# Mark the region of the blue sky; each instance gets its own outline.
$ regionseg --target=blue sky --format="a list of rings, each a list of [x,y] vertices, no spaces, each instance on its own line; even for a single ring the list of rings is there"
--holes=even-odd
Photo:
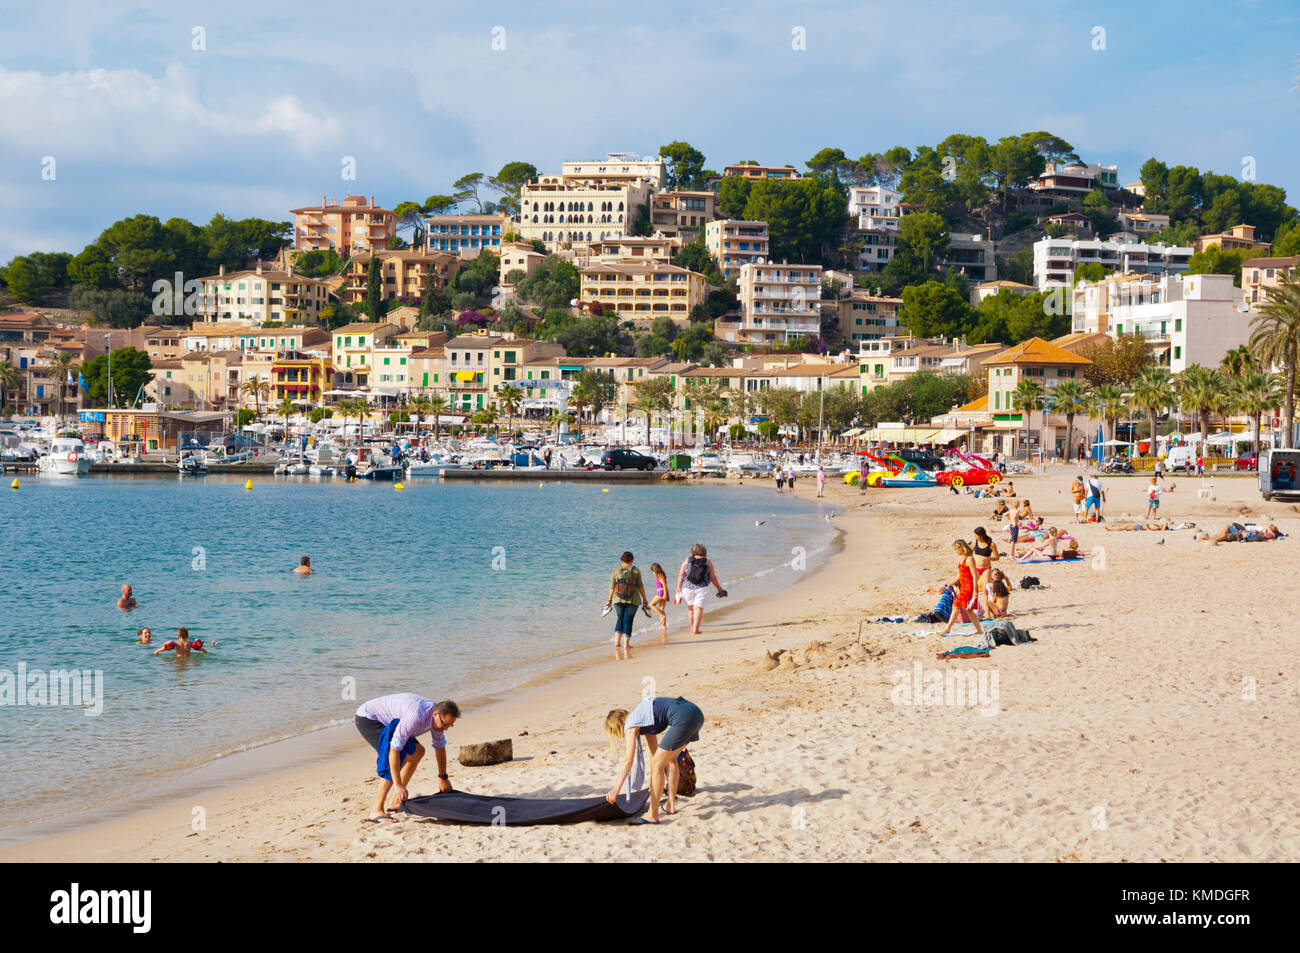
[[[465,171],[492,172],[516,158],[555,172],[563,159],[590,159],[612,151],[655,153],[663,143],[683,138],[704,151],[713,169],[743,159],[799,165],[825,145],[855,156],[897,145],[933,144],[952,131],[996,137],[1045,128],[1069,140],[1086,160],[1119,163],[1121,182],[1133,180],[1148,155],[1239,176],[1245,156],[1254,156],[1258,180],[1284,186],[1296,205],[1300,192],[1300,4],[1261,1],[1205,5],[1168,2],[922,2],[576,3],[381,4],[333,3],[146,3],[100,0],[93,3],[42,2],[8,10],[0,44],[0,262],[30,250],[79,250],[116,219],[140,212],[204,222],[214,213],[288,220],[288,209],[349,193],[373,195],[386,206],[444,191]],[[345,155],[356,159],[356,181],[340,177]],[[55,158],[53,181],[41,178],[46,156]],[[806,49],[792,49],[796,28],[802,28]]]

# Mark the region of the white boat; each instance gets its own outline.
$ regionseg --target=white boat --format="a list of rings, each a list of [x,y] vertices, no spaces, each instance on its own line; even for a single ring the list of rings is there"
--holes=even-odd
[[[205,453],[201,449],[191,451],[183,451],[177,462],[177,471],[183,475],[201,475],[207,473],[208,467]]]
[[[89,473],[91,461],[87,454],[85,445],[79,437],[67,436],[57,436],[51,441],[50,450],[37,460],[38,471],[51,474],[81,476]]]
[[[734,451],[729,454],[726,464],[727,472],[758,473],[771,473],[774,469],[776,463],[765,454],[746,451]]]
[[[695,472],[702,473],[722,475],[726,473],[726,466],[720,456],[715,453],[706,453],[695,456],[692,462],[692,468]]]
[[[321,464],[313,464],[308,467],[308,475],[312,477],[321,478],[326,478],[333,477],[338,475],[338,470],[332,466]]]

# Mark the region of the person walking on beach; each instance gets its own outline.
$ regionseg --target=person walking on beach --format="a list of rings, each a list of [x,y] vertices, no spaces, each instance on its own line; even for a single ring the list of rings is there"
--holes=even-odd
[[[310,557],[305,555],[300,558],[300,564],[290,571],[295,574],[309,574],[313,573],[310,563]]]
[[[779,494],[784,486],[784,471],[779,463],[775,469],[776,490]]]
[[[551,468],[552,456],[552,447],[547,446],[544,453],[544,459],[545,469],[549,470]]]
[[[616,752],[621,740],[624,753],[616,783],[606,795],[607,802],[614,805],[620,793],[633,794],[648,780],[639,740],[644,735],[651,754],[648,779],[651,794],[648,805],[649,818],[638,818],[630,822],[635,825],[660,823],[660,800],[666,796],[664,810],[668,815],[677,814],[676,801],[679,772],[678,757],[687,744],[698,740],[704,717],[699,707],[685,698],[664,696],[644,698],[630,713],[624,709],[613,709],[607,715],[605,725],[612,749]]]
[[[1156,456],[1154,464],[1154,473],[1153,480],[1163,480],[1164,476],[1164,457],[1160,456]]]
[[[1084,521],[1084,506],[1085,494],[1084,481],[1083,476],[1079,475],[1074,477],[1070,489],[1072,498],[1074,521],[1076,523],[1080,523]]]
[[[435,702],[414,693],[396,693],[367,701],[356,710],[354,722],[362,736],[382,760],[376,763],[377,773],[381,780],[368,821],[394,821],[386,812],[386,801],[391,788],[394,794],[394,810],[407,800],[410,780],[425,752],[417,740],[418,735],[428,732],[438,765],[439,793],[453,791],[447,771],[445,732],[454,726],[461,713],[456,703],[449,700]]]
[[[859,494],[865,494],[868,484],[867,480],[868,470],[868,466],[866,456],[860,458],[858,472],[859,477],[858,484]]]
[[[608,611],[612,604],[616,613],[615,648],[622,648],[622,640],[626,635],[628,647],[631,643],[633,622],[638,608],[648,604],[640,571],[634,564],[634,555],[629,551],[625,551],[620,558],[620,565],[614,569],[611,575],[609,593],[605,607]]]
[[[974,624],[978,633],[983,634],[977,609],[978,601],[975,584],[978,573],[976,568],[971,546],[963,540],[955,540],[952,548],[960,557],[957,577],[952,584],[956,591],[947,625],[939,634],[946,637],[960,617],[961,622],[970,622]]]
[[[1090,522],[1093,517],[1099,522],[1103,520],[1101,508],[1106,499],[1104,489],[1100,478],[1094,474],[1087,477],[1086,483],[1088,494],[1085,500],[1085,520]]]
[[[823,466],[819,463],[816,477],[817,487],[817,497],[821,499],[824,495],[824,489],[826,481],[826,475]]]
[[[792,465],[787,465],[786,472],[786,479],[788,492],[793,493],[795,482],[795,472]]]
[[[719,598],[724,597],[728,594],[719,581],[714,566],[707,556],[707,550],[702,544],[697,542],[691,546],[690,554],[681,566],[676,586],[676,593],[679,600],[684,599],[687,603],[690,620],[690,631],[692,635],[699,635],[702,621],[704,601],[711,584],[716,590]]]
[[[116,607],[126,612],[139,606],[133,595],[133,590],[131,584],[123,584],[121,590],[121,595],[116,603]]]
[[[663,640],[667,641],[666,612],[666,607],[668,600],[668,582],[665,571],[659,563],[655,562],[651,564],[651,572],[654,577],[656,595],[650,602],[650,608],[659,616]]]

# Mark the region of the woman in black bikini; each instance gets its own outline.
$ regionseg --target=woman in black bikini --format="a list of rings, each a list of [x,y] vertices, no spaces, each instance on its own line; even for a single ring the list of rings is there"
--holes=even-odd
[[[996,544],[987,533],[983,526],[975,528],[972,553],[977,572],[977,577],[975,581],[977,595],[984,604],[984,615],[992,614],[982,580],[982,576],[989,571],[993,562],[1000,558]]]

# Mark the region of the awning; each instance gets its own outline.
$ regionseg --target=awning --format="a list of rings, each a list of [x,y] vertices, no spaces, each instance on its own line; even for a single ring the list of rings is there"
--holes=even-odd
[[[470,371],[457,371],[455,374],[455,380],[462,382],[472,382],[475,380],[476,372]]]

